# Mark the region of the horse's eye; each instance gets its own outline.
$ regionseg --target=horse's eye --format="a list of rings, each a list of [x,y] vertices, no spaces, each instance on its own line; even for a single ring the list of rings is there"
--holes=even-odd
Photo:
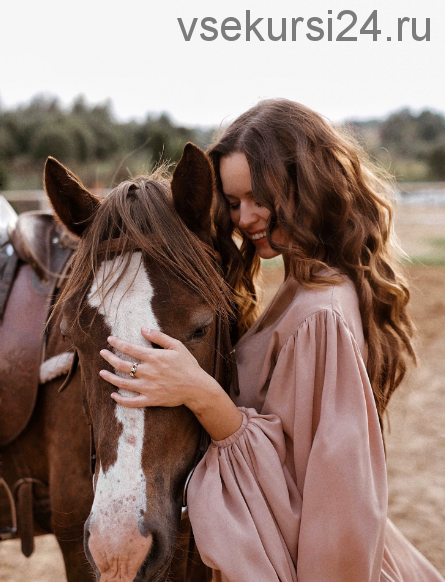
[[[191,339],[200,339],[202,338],[206,335],[208,331],[210,326],[203,326],[205,327],[201,327],[195,330],[191,337]]]

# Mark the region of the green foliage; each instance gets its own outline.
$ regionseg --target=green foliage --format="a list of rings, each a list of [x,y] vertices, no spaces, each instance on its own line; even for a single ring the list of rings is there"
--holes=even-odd
[[[88,125],[81,121],[74,119],[61,119],[53,123],[41,125],[35,130],[31,139],[29,154],[32,159],[38,161],[45,160],[49,155],[57,158],[63,162],[68,162],[73,160],[84,163],[90,160],[94,155],[96,144],[95,137]]]
[[[382,143],[390,146],[401,154],[417,156],[430,149],[431,144],[436,144],[442,140],[445,140],[445,118],[443,115],[426,110],[415,116],[409,109],[404,109],[399,112],[391,115],[382,123],[380,131]]]
[[[30,154],[33,160],[43,162],[49,156],[55,157],[61,161],[66,163],[74,157],[74,147],[71,141],[69,133],[61,122],[60,124],[43,125],[37,128],[32,137],[30,150]]]
[[[166,113],[156,116],[149,115],[143,122],[120,122],[115,119],[110,101],[101,104],[89,105],[83,96],[77,97],[69,109],[62,108],[58,100],[51,97],[37,96],[29,103],[10,110],[0,109],[0,160],[9,171],[14,186],[25,187],[28,175],[29,188],[39,184],[44,160],[50,155],[69,165],[86,177],[86,182],[91,185],[95,183],[109,185],[116,169],[125,158],[125,162],[118,176],[128,176],[127,168],[132,172],[136,165],[144,167],[145,172],[149,172],[155,164],[164,161],[178,162],[186,141],[191,141],[204,148],[210,143],[212,132],[176,125]]]
[[[440,181],[445,180],[445,146],[440,146],[431,151],[427,157],[427,161],[429,166],[430,174],[431,179]]]
[[[8,174],[11,187],[40,187],[44,159],[51,154],[83,176],[87,185],[100,184],[107,186],[113,181],[127,177],[128,173],[149,172],[159,161],[177,162],[188,140],[205,149],[213,139],[214,129],[191,128],[177,125],[167,113],[149,115],[142,121],[119,122],[114,116],[110,100],[100,104],[90,104],[80,95],[67,110],[55,97],[37,96],[27,104],[11,109],[0,108],[0,160],[4,175]],[[375,159],[401,179],[408,180],[445,179],[445,116],[428,110],[415,114],[407,108],[389,115],[386,119],[350,122],[348,124],[364,147]],[[121,170],[115,175],[118,166]]]
[[[5,165],[4,164],[0,162],[0,191],[2,190],[6,190],[8,187],[8,181],[9,177],[8,176],[8,172]]]
[[[18,147],[14,136],[11,131],[5,124],[0,127],[0,160],[9,160],[13,158],[18,152]]]
[[[377,161],[394,173],[398,179],[415,181],[428,179],[439,180],[445,179],[443,156],[445,148],[445,115],[428,110],[415,114],[410,110],[405,108],[390,115],[382,121],[376,120],[364,122],[350,122],[363,145]]]

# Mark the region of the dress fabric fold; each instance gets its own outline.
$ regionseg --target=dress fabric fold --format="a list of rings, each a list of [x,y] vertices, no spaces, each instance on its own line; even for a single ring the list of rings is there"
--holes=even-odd
[[[299,287],[291,303],[278,318],[264,329],[260,329],[261,318],[236,345],[236,354],[239,373],[240,396],[231,395],[243,414],[243,422],[237,432],[222,441],[213,441],[194,473],[188,490],[189,511],[195,538],[203,561],[215,570],[214,581],[227,582],[445,582],[441,576],[387,519],[387,482],[384,450],[377,411],[365,364],[367,355],[356,292],[351,281],[345,278],[343,283],[316,290]]]

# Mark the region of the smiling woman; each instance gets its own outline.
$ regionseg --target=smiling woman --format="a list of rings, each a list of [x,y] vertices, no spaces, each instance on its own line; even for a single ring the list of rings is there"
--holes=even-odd
[[[255,200],[252,190],[250,168],[245,155],[239,151],[221,159],[220,172],[223,192],[229,204],[231,221],[239,229],[252,241],[256,248],[257,255],[263,259],[269,259],[280,255],[281,253],[271,248],[268,241],[266,230],[270,215],[270,211]],[[284,244],[284,234],[278,227],[274,232],[274,241]]]
[[[413,330],[406,308],[410,293],[398,267],[393,242],[391,186],[385,175],[372,166],[358,145],[304,106],[285,100],[267,100],[257,105],[234,121],[210,150],[218,192],[215,217],[221,253],[229,267],[226,276],[236,293],[240,331],[249,328],[235,347],[241,393],[230,393],[243,415],[242,426],[226,439],[215,440],[193,475],[189,491],[191,521],[203,560],[215,570],[215,580],[235,582],[307,581],[354,582],[443,582],[441,575],[416,551],[387,518],[387,484],[382,426],[387,403],[405,375],[408,358],[415,359],[411,338]],[[262,316],[255,321],[256,293],[254,281],[260,259],[283,254],[286,279]]]

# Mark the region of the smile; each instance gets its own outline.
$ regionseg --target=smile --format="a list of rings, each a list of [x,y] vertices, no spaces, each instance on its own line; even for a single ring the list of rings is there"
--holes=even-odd
[[[257,233],[252,235],[250,235],[250,239],[255,242],[267,237],[267,235],[266,231],[262,231],[264,232]]]

